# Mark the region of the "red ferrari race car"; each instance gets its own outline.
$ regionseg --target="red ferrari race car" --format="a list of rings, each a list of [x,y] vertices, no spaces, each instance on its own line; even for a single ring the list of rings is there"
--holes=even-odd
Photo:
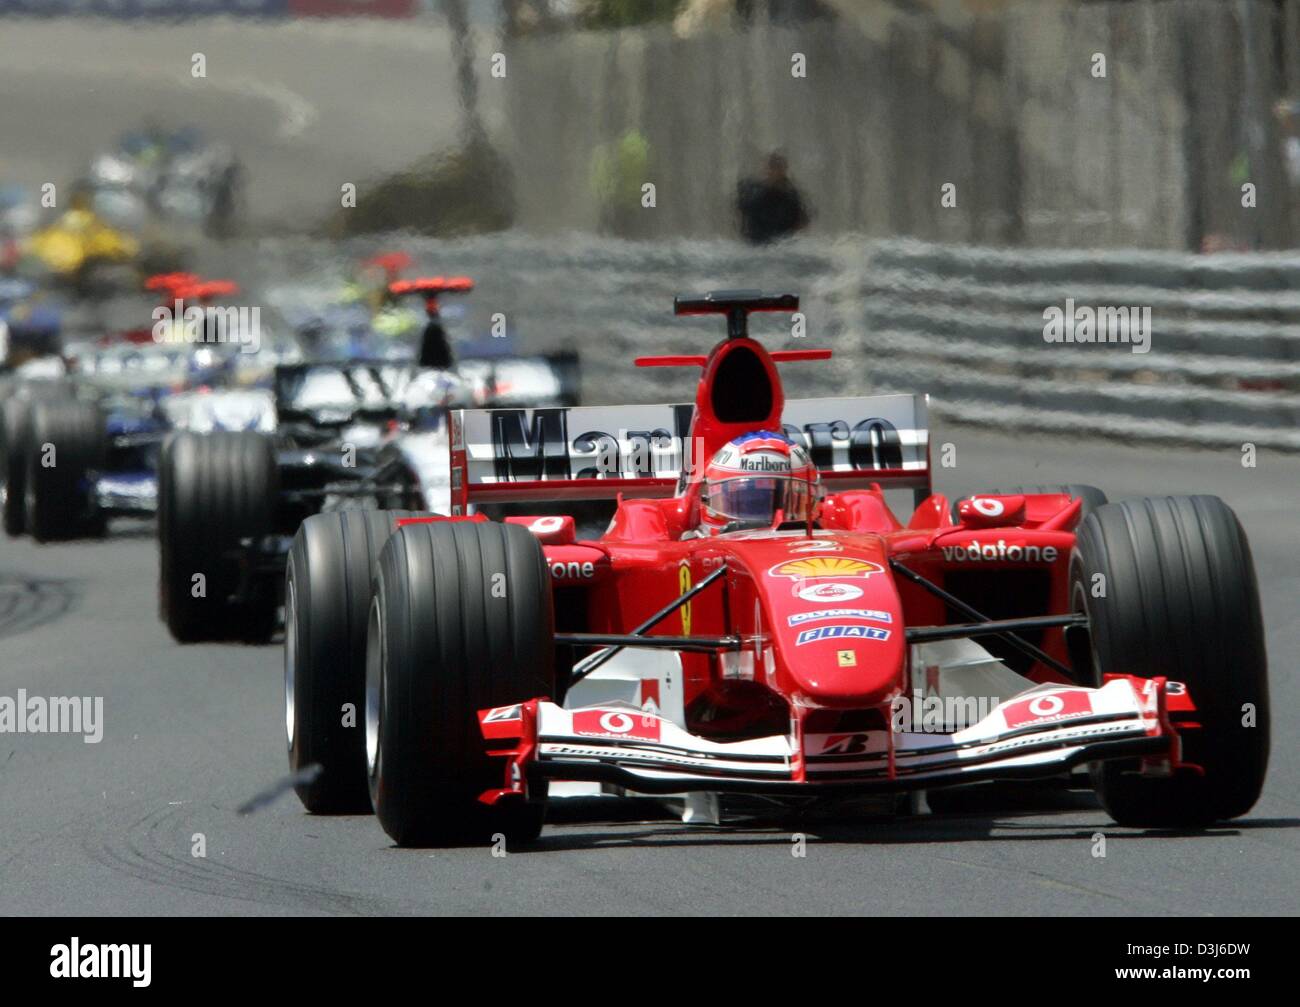
[[[785,401],[776,365],[827,359],[829,350],[768,350],[746,333],[749,312],[797,310],[797,297],[744,291],[676,299],[677,314],[722,313],[729,331],[707,356],[648,357],[637,365],[700,368],[695,404],[457,411],[451,414],[449,498],[443,515],[347,512],[310,517],[298,532],[287,573],[286,681],[288,746],[300,797],[311,811],[374,807],[385,831],[400,845],[440,844],[500,832],[515,840],[538,836],[548,796],[579,791],[683,795],[696,818],[715,820],[717,794],[740,793],[790,801],[911,792],[984,780],[1056,776],[1086,763],[1106,811],[1125,826],[1198,826],[1244,814],[1260,794],[1269,748],[1266,654],[1249,544],[1233,512],[1217,497],[1159,497],[1110,503],[1093,487],[1050,487],[978,494],[954,503],[931,491],[926,397],[905,395]],[[615,500],[607,531],[579,540],[573,503]],[[895,514],[885,490],[913,490],[911,517]],[[514,516],[489,520],[507,502]]]

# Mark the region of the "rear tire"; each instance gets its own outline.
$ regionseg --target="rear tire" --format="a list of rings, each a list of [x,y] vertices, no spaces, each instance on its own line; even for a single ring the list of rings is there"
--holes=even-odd
[[[285,603],[285,672],[286,728],[290,768],[297,773],[316,763],[323,769],[312,782],[295,784],[297,793],[307,811],[318,813],[369,812],[370,808],[364,729],[366,634],[374,573],[381,549],[396,527],[396,521],[412,512],[347,510],[308,516],[293,540],[286,570]],[[352,726],[345,726],[344,705],[352,705]]]
[[[5,533],[15,537],[26,532],[26,488],[31,412],[36,402],[68,399],[72,397],[71,387],[64,381],[22,383],[7,390],[8,394],[0,400],[0,478],[5,486],[3,506],[0,510]]]
[[[105,419],[96,405],[72,399],[37,401],[31,404],[23,456],[26,472],[23,482],[24,504],[23,526],[39,543],[102,534],[105,526],[104,518],[97,513],[90,478],[103,465],[106,451]]]
[[[484,791],[504,786],[502,760],[486,756],[477,716],[478,710],[555,694],[553,598],[543,551],[536,539],[520,526],[486,522],[437,522],[405,526],[390,538],[381,555],[369,620],[366,691],[366,737],[372,802],[383,829],[400,846],[481,841],[499,832],[515,843],[531,841],[540,833],[545,805],[506,798],[493,807],[477,800]]]
[[[1183,731],[1183,760],[1203,767],[1205,776],[1186,771],[1168,779],[1136,776],[1132,761],[1102,763],[1091,769],[1102,805],[1118,824],[1136,826],[1200,826],[1245,814],[1259,798],[1270,752],[1267,664],[1258,592],[1248,541],[1234,513],[1216,496],[1137,499],[1101,507],[1082,522],[1071,564],[1073,605],[1089,614],[1096,684],[1109,672],[1149,678],[1160,675],[1186,684],[1202,727]],[[1105,575],[1106,597],[1095,599],[1089,589],[1097,573]],[[1243,726],[1247,704],[1253,705],[1256,726]]]
[[[5,399],[0,406],[0,462],[3,466],[4,496],[2,512],[4,532],[11,537],[21,536],[25,529],[25,489],[31,402],[21,395],[14,395]]]
[[[276,597],[272,582],[258,583],[240,599],[231,597],[248,585],[238,556],[240,539],[257,538],[272,533],[278,490],[278,474],[271,440],[253,432],[220,432],[204,435],[184,432],[173,435],[164,445],[159,465],[160,607],[172,636],[180,643],[233,639],[254,643],[267,643],[275,629]],[[203,593],[196,598],[194,577],[203,574]]]

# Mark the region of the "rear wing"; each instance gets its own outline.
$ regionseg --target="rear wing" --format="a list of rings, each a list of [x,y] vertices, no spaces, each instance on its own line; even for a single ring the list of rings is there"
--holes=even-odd
[[[451,483],[451,514],[464,514],[470,504],[614,499],[619,493],[631,497],[666,497],[675,494],[683,477],[709,461],[689,436],[694,409],[692,404],[460,410],[450,413]],[[806,446],[829,491],[864,488],[872,483],[929,493],[928,397],[920,395],[883,395],[877,396],[786,400],[782,425],[787,435]]]
[[[351,409],[397,405],[410,382],[425,374],[440,373],[469,382],[474,392],[474,398],[460,398],[460,402],[487,403],[495,409],[516,406],[560,406],[576,398],[580,389],[580,363],[577,354],[569,350],[532,356],[462,357],[450,369],[424,368],[411,359],[364,358],[308,360],[276,365],[273,388],[278,410],[289,413],[322,408]]]

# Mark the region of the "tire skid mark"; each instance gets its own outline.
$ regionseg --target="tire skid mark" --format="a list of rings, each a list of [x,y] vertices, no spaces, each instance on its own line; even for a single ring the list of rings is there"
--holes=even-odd
[[[72,581],[43,579],[35,576],[8,575],[0,574],[0,638],[15,636],[60,619],[70,611],[77,599],[77,593],[72,587]]]
[[[342,915],[390,915],[402,908],[386,901],[251,871],[208,857],[191,857],[189,835],[196,831],[211,834],[211,826],[190,829],[179,808],[153,809],[126,826],[121,832],[97,833],[82,838],[82,849],[99,864],[142,881],[165,887],[286,909]],[[212,811],[224,811],[212,805]]]
[[[1116,902],[1133,912],[1150,912],[1149,902],[1156,902],[1158,912],[1174,912],[1173,908],[1144,893],[1111,891],[1100,887],[1083,884],[1050,874],[1041,870],[1020,865],[1008,864],[998,865],[968,858],[931,854],[935,861],[949,864],[964,870],[984,872],[993,876],[1014,877],[1051,890],[1057,890],[1075,895],[1083,895]]]

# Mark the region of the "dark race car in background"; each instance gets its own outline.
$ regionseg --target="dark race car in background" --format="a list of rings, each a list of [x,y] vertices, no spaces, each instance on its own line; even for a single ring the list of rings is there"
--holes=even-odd
[[[110,517],[151,515],[156,511],[158,455],[164,438],[173,430],[274,429],[274,409],[268,385],[274,361],[293,355],[293,348],[269,334],[256,353],[241,353],[239,346],[211,341],[189,342],[175,321],[130,329],[113,329],[105,334],[58,340],[57,355],[48,355],[15,371],[12,391],[0,406],[4,528],[10,536],[29,533],[40,542],[104,534]],[[237,293],[235,284],[176,273],[151,277],[146,286],[169,307],[178,302],[200,305]],[[99,305],[106,317],[120,317],[124,308],[137,318],[149,309],[135,297],[116,307]]]
[[[0,276],[0,393],[22,380],[21,367],[32,361],[59,356],[65,306],[60,298],[40,289],[36,284],[22,278]]]
[[[114,147],[94,156],[81,183],[96,213],[116,225],[139,234],[157,222],[214,236],[225,236],[235,229],[242,193],[242,167],[230,146],[207,139],[196,127],[165,128],[149,125],[121,136]]]
[[[579,395],[578,358],[574,353],[493,358],[455,358],[440,313],[439,296],[467,292],[473,284],[463,277],[433,277],[395,283],[394,297],[415,293],[426,299],[426,318],[419,344],[396,353],[397,343],[381,341],[389,355],[378,359],[339,359],[330,354],[276,369],[273,393],[274,424],[238,432],[182,432],[167,441],[159,466],[160,609],[172,635],[181,643],[221,639],[267,641],[277,625],[286,559],[293,535],[304,518],[320,512],[376,510],[382,508],[446,510],[458,489],[448,462],[447,409],[470,407],[566,407]]]
[[[266,297],[295,332],[306,359],[314,361],[407,361],[424,367],[447,369],[476,388],[483,402],[529,404],[549,402],[577,404],[579,385],[578,353],[569,350],[539,354],[527,352],[504,323],[489,333],[475,333],[458,297],[474,290],[473,280],[463,276],[437,276],[403,279],[398,275],[412,265],[409,254],[392,251],[363,260],[351,277],[331,284],[305,283],[272,285]],[[423,311],[411,303],[417,298],[423,299]]]

